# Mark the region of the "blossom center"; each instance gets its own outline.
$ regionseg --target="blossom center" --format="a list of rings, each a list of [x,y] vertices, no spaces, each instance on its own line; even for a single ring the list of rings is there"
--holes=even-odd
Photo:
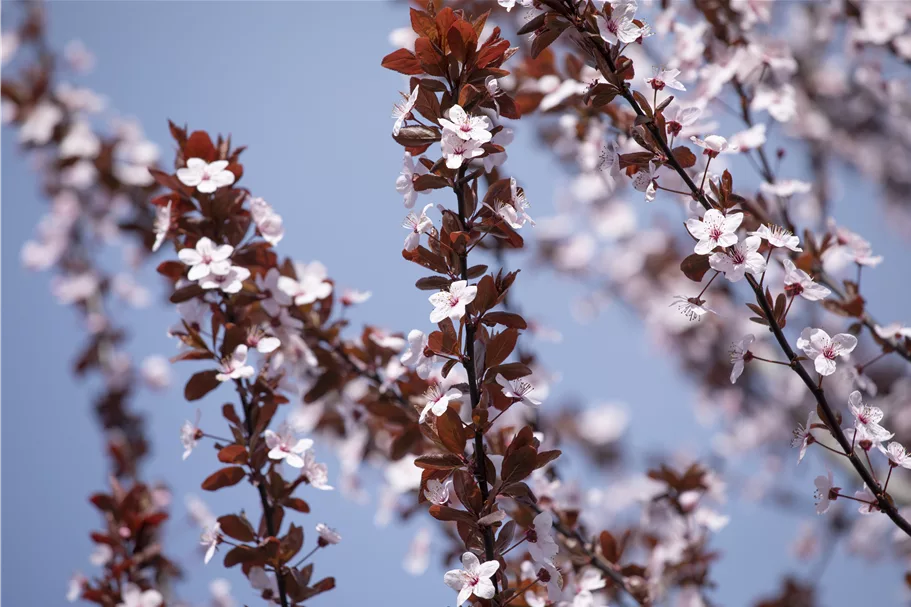
[[[799,283],[793,283],[791,284],[785,285],[785,293],[792,297],[799,295],[804,291],[804,287]]]

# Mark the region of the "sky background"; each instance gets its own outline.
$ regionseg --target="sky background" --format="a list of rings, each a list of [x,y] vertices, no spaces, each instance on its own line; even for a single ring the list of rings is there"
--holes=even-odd
[[[270,202],[285,219],[286,235],[278,250],[301,261],[322,260],[338,285],[373,291],[373,298],[352,316],[403,331],[426,325],[426,294],[412,288],[421,272],[399,256],[404,232],[399,226],[404,210],[393,185],[401,165],[401,148],[390,139],[390,109],[404,80],[380,67],[391,29],[408,24],[406,7],[387,3],[273,2],[61,2],[50,3],[51,40],[57,48],[78,37],[98,56],[95,72],[76,81],[106,95],[112,107],[139,120],[170,164],[172,150],[166,119],[211,132],[230,132],[236,145],[246,145],[244,185]],[[49,291],[49,276],[22,269],[18,253],[46,208],[33,173],[17,152],[14,137],[4,128],[2,140],[2,360],[2,588],[0,598],[6,605],[63,605],[67,579],[76,569],[91,573],[89,532],[100,522],[86,497],[107,485],[99,435],[90,407],[94,386],[73,380],[69,367],[85,334],[74,312],[56,303]],[[673,447],[705,453],[711,432],[695,422],[692,410],[693,387],[674,368],[672,359],[648,341],[639,323],[618,307],[583,325],[572,320],[568,304],[580,289],[545,271],[527,267],[517,283],[521,303],[529,316],[564,333],[561,344],[537,344],[546,365],[563,374],[551,401],[556,404],[572,396],[584,403],[624,402],[632,415],[628,444],[634,457]],[[456,596],[442,581],[443,566],[436,551],[427,574],[413,578],[400,565],[416,529],[436,524],[425,516],[377,530],[372,507],[347,502],[339,493],[305,492],[314,512],[300,518],[312,546],[314,524],[322,521],[340,530],[344,543],[317,554],[316,574],[336,576],[337,589],[311,602],[315,605],[396,604],[411,606],[452,605]],[[242,503],[255,511],[255,496],[247,485],[205,496],[198,486],[214,465],[206,450],[182,462],[178,427],[195,409],[181,398],[183,382],[196,366],[176,366],[172,389],[158,393],[142,392],[134,405],[146,414],[154,451],[146,473],[149,479],[166,478],[176,496],[165,547],[187,567],[188,580],[179,587],[180,596],[198,605],[206,604],[210,580],[224,576],[231,580],[239,600],[253,601],[244,579],[215,560],[204,568],[196,548],[199,532],[187,519],[182,501],[187,494],[201,495],[218,515]],[[725,555],[714,570],[719,605],[740,605],[777,589],[782,572],[808,573],[810,567],[795,562],[788,549],[800,522],[813,518],[812,480],[824,463],[813,455],[792,477],[806,496],[796,515],[733,499],[722,510],[733,519],[712,544]],[[902,274],[899,258],[910,253],[877,213],[868,213],[870,193],[857,188],[847,174],[834,211],[841,221],[876,241],[877,251],[887,257],[881,269],[863,276],[880,318],[901,320],[902,303],[889,279]],[[839,549],[825,575],[822,605],[900,604],[900,572],[898,567],[846,559]],[[519,123],[509,161],[534,205],[535,216],[546,215],[563,176],[549,154],[534,143],[530,124]],[[123,311],[121,318],[132,330],[130,351],[138,361],[151,354],[172,355],[175,345],[164,332],[176,318],[151,264],[137,277],[156,293],[148,309]],[[603,482],[582,462],[570,462],[589,487]],[[220,396],[205,401],[202,420],[218,418]],[[782,443],[790,439],[790,429],[782,429]]]

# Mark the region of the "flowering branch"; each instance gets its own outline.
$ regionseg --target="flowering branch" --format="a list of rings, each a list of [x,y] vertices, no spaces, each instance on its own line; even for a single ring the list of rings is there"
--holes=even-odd
[[[620,71],[617,65],[620,49],[619,43],[614,47],[606,43],[606,33],[598,30],[589,13],[595,9],[587,5],[582,13],[576,5],[550,0],[543,3],[565,20],[564,29],[570,24],[580,36],[579,42],[592,58],[614,93],[624,98],[636,115],[636,124],[642,126],[650,135],[649,141],[641,144],[648,149],[651,144],[656,157],[674,170],[687,187],[693,199],[699,202],[706,211],[705,225],[709,222],[709,213],[717,213],[726,207],[714,204],[702,188],[697,186],[666,142],[664,128],[658,127],[661,107],[652,110],[642,95],[632,91],[623,72],[631,63],[628,59]],[[819,384],[809,376],[783,334],[778,314],[770,302],[770,298],[750,273],[744,273],[744,267],[752,269],[751,262],[764,267],[764,260],[751,261],[750,255],[755,255],[758,238],[757,243],[739,245],[734,258],[719,253],[717,268],[713,260],[712,266],[726,272],[739,268],[735,281],[745,276],[762,311],[762,324],[766,324],[790,362],[791,366],[813,395],[819,407],[821,415],[829,430],[842,447],[858,474],[871,489],[880,507],[898,527],[911,537],[911,525],[901,515],[870,472],[852,450],[821,387],[822,371]],[[643,30],[633,24],[628,14],[636,8],[634,4],[625,7],[626,13],[616,15],[625,9],[619,6],[610,8],[606,23],[622,21],[622,26],[637,30],[631,41],[643,36]],[[715,137],[718,141],[693,140],[703,147],[710,159],[728,147],[724,138]],[[638,171],[634,178],[651,189],[647,196],[654,196],[655,165],[650,161],[648,172]],[[547,13],[535,20],[534,27],[547,23]],[[716,239],[708,249],[731,245]],[[725,196],[730,190],[730,176],[724,190]],[[530,24],[522,29],[530,31],[535,28]],[[554,28],[553,21],[544,27]],[[717,234],[723,236],[727,228]]]

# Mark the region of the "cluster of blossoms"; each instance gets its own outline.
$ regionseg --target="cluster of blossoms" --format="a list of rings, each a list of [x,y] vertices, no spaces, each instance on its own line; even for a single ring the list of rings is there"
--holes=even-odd
[[[579,419],[549,419],[537,408],[545,398],[538,372],[528,367],[531,359],[521,353],[515,362],[507,362],[528,322],[511,308],[508,298],[516,273],[485,274],[486,266],[468,263],[473,250],[495,249],[498,254],[524,246],[518,232],[530,220],[525,194],[514,178],[501,175],[508,139],[498,139],[505,130],[495,119],[518,117],[514,98],[490,78],[510,80],[500,63],[515,52],[493,27],[485,41],[483,25],[486,15],[472,21],[463,11],[412,11],[413,43],[385,57],[382,65],[410,76],[408,104],[396,108],[393,138],[406,149],[403,170],[395,184],[410,209],[420,193],[449,189],[455,206],[437,205],[442,220],[435,222],[429,215],[432,203],[405,218],[404,258],[434,273],[417,281],[417,287],[432,292],[430,320],[439,328],[428,335],[417,328],[410,333],[402,363],[432,382],[420,399],[410,399],[420,411],[419,422],[438,450],[417,457],[413,463],[422,469],[419,500],[427,502],[431,516],[446,523],[458,523],[459,537],[449,554],[461,554],[462,567],[445,573],[444,582],[458,593],[457,603],[485,601],[504,603],[521,596],[528,605],[592,605],[622,592],[642,604],[650,604],[677,586],[696,598],[703,592],[692,580],[692,562],[700,562],[705,577],[710,533],[724,526],[725,518],[701,506],[702,497],[718,486],[706,469],[695,464],[679,474],[669,466],[650,472],[649,489],[640,495],[657,519],[638,530],[652,555],[648,566],[633,563],[610,531],[601,531],[599,547],[590,547],[581,537],[609,523],[581,506],[570,483],[561,488],[549,423],[598,451],[617,439],[623,428],[613,408],[588,412]],[[635,3],[612,9],[622,32],[633,26]],[[677,84],[674,72],[656,73],[655,90]],[[448,51],[432,44],[436,39],[449,39]],[[433,78],[447,72],[454,75],[445,84]],[[478,180],[486,174],[487,189],[483,195]],[[656,192],[654,178],[641,189]],[[428,149],[439,141],[439,158]],[[513,408],[521,402],[531,416]]]
[[[323,524],[317,525],[317,543],[308,554],[294,562],[304,543],[304,531],[292,521],[283,531],[284,511],[310,512],[310,504],[294,493],[303,485],[331,491],[327,466],[316,459],[313,439],[299,436],[305,429],[293,413],[271,428],[279,406],[312,390],[312,377],[323,368],[314,342],[326,329],[335,288],[322,264],[279,263],[273,248],[284,236],[281,216],[264,200],[234,186],[244,172],[237,151],[220,139],[215,144],[205,131],[191,132],[170,124],[178,149],[176,174],[151,171],[156,181],[169,190],[151,201],[158,214],[156,244],[173,243],[177,259],[163,262],[157,270],[175,286],[171,298],[181,318],[167,333],[178,340],[179,352],[172,361],[213,361],[218,367],[195,372],[183,391],[187,400],[198,401],[224,384],[233,386],[240,403],[224,405],[221,412],[233,439],[222,439],[201,428],[201,415],[183,425],[180,434],[186,460],[204,440],[213,441],[221,467],[201,482],[205,491],[218,491],[247,480],[259,495],[262,511],[258,526],[243,513],[196,517],[203,528],[200,544],[205,548],[204,563],[209,563],[224,542],[232,545],[223,558],[227,568],[241,564],[251,586],[267,600],[287,607],[332,589],[336,582],[330,577],[311,583],[313,565],[305,563],[319,549],[338,543],[342,536]],[[283,462],[295,475],[289,482],[282,473]],[[349,294],[345,306],[364,298]]]
[[[825,218],[831,194],[824,166],[835,156],[859,166],[871,177],[873,165],[907,166],[907,143],[896,143],[896,156],[883,160],[887,143],[906,139],[904,135],[880,133],[877,144],[864,147],[871,157],[846,152],[868,137],[855,117],[877,123],[875,104],[868,107],[846,93],[854,82],[824,90],[823,64],[801,32],[802,43],[789,48],[778,30],[760,27],[773,21],[771,8],[740,5],[723,14],[707,7],[674,4],[653,13],[652,28],[637,17],[635,3],[610,2],[601,7],[574,9],[546,4],[521,17],[519,33],[531,33],[531,54],[508,87],[524,115],[536,111],[559,118],[542,121],[541,134],[549,149],[579,170],[560,200],[558,217],[545,219],[539,232],[541,255],[559,271],[593,277],[599,289],[576,307],[586,317],[604,301],[619,298],[641,314],[665,351],[679,353],[681,365],[703,383],[702,407],[716,407],[731,422],[716,439],[719,456],[754,449],[777,451],[783,430],[805,414],[808,395],[824,410],[814,432],[831,434],[840,453],[869,487],[868,510],[885,507],[880,529],[894,523],[907,533],[908,527],[896,506],[887,507],[883,499],[897,502],[899,493],[887,494],[882,478],[868,477],[852,446],[852,432],[840,429],[831,403],[857,389],[876,397],[878,384],[891,386],[885,402],[899,402],[908,391],[900,369],[877,364],[876,382],[864,372],[883,357],[910,359],[911,345],[899,326],[884,328],[873,319],[860,292],[860,272],[883,262],[867,240]],[[815,184],[779,177],[766,146],[772,130],[755,115],[765,112],[790,135],[806,138],[813,158]],[[624,181],[653,201],[663,192],[687,210],[686,228],[696,243],[656,228],[639,228],[634,206],[624,200]],[[745,303],[732,288],[715,280],[720,273],[731,283],[748,283],[756,302],[747,301],[753,321],[770,329],[786,360],[775,360],[770,344],[744,333],[744,316],[735,311]],[[854,323],[842,334],[811,327],[788,338],[783,327],[818,310],[810,302]],[[748,159],[762,178],[756,194],[734,190],[733,177],[724,167],[740,158]],[[858,23],[849,22],[848,37],[854,36],[868,15],[883,13],[895,17],[893,40],[905,31],[907,18],[874,3],[862,3]],[[712,107],[740,107],[745,130],[721,137]],[[643,79],[652,92],[636,92],[632,67],[661,61],[652,78]],[[837,10],[800,5],[781,10],[810,15],[801,21],[838,18]],[[883,184],[891,201],[901,204],[895,177],[880,170],[873,180]],[[861,95],[883,83],[883,75],[870,73],[870,61],[851,76],[866,72]],[[684,277],[699,282],[712,272],[699,295],[677,295],[686,284]],[[768,362],[768,372],[748,377],[731,387],[753,361]],[[652,44],[647,55],[638,49],[652,35],[670,42],[664,54]],[[887,94],[895,100],[908,98],[907,87],[895,85]],[[684,321],[653,302],[672,300]],[[692,91],[688,97],[660,97],[659,90]],[[675,142],[687,139],[703,151],[698,155]],[[844,281],[837,274],[852,266],[858,277]],[[593,22],[606,45],[593,44]],[[820,41],[833,32],[821,27],[814,31]],[[773,364],[792,368],[781,370],[769,384]],[[806,357],[817,374],[798,368]],[[889,111],[906,112],[908,107],[893,102]],[[777,159],[794,152],[780,148]],[[816,388],[826,378],[825,393]],[[845,124],[839,111],[851,116]]]

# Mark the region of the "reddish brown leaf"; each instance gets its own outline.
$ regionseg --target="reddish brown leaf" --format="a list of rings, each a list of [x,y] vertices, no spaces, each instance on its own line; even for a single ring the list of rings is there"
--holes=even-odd
[[[708,256],[694,253],[685,258],[680,265],[682,272],[691,280],[695,282],[701,282],[705,274],[710,268],[708,260]]]
[[[219,451],[217,456],[219,460],[224,463],[237,464],[242,464],[246,462],[248,457],[248,452],[244,446],[235,444],[226,446]]]
[[[238,483],[246,476],[243,468],[235,466],[220,469],[204,480],[202,484],[202,489],[209,491],[216,491],[219,489],[232,486]]]
[[[420,63],[412,52],[403,48],[388,54],[382,61],[381,65],[386,68],[407,75],[415,75],[422,74],[423,70]]]
[[[250,523],[244,518],[240,516],[231,514],[222,516],[217,519],[220,525],[222,533],[236,540],[244,542],[251,542],[256,539],[256,535]]]
[[[198,372],[192,376],[185,386],[185,396],[186,400],[191,401],[199,400],[216,388],[222,383],[217,378],[218,370],[207,370]]]
[[[499,365],[505,361],[512,352],[516,345],[519,333],[518,329],[508,328],[502,332],[493,336],[487,346],[485,365],[491,367]]]
[[[466,439],[461,419],[454,409],[448,408],[444,414],[436,418],[436,427],[438,435],[445,448],[452,453],[461,456],[464,452]]]

